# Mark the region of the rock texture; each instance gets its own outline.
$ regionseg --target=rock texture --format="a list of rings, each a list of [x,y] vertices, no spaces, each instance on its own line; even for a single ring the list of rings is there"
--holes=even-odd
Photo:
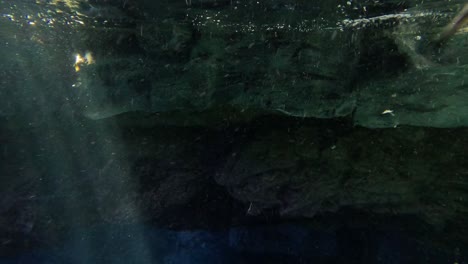
[[[1,244],[40,242],[41,234],[56,234],[58,242],[70,227],[92,225],[99,222],[112,223],[150,222],[154,224],[188,228],[236,225],[248,218],[311,219],[348,210],[389,218],[409,216],[419,224],[426,223],[430,231],[418,233],[427,241],[437,240],[447,247],[467,245],[467,158],[465,154],[467,115],[467,66],[466,33],[462,30],[442,47],[433,50],[430,41],[463,6],[463,1],[423,3],[419,1],[364,1],[359,3],[338,1],[215,1],[207,0],[177,1],[91,1],[40,1],[33,5],[26,1],[2,4],[0,27],[0,140],[4,162],[0,164],[1,184],[0,222]]]

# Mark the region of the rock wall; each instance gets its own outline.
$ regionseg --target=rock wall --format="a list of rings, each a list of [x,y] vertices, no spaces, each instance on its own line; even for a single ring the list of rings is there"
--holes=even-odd
[[[0,221],[0,231],[7,233],[6,245],[19,234],[29,237],[35,232],[61,235],[70,224],[80,226],[103,222],[121,223],[148,222],[174,227],[227,226],[241,223],[243,218],[271,216],[276,219],[313,218],[347,209],[390,217],[407,215],[429,225],[446,245],[466,244],[466,191],[467,175],[465,148],[467,59],[465,31],[461,31],[442,47],[433,50],[430,41],[462,7],[463,1],[440,1],[428,3],[417,1],[352,2],[336,1],[180,1],[56,1],[31,4],[26,1],[2,4],[0,35],[0,106],[2,155],[7,162],[0,164],[4,205],[0,203],[0,212],[9,212]]]

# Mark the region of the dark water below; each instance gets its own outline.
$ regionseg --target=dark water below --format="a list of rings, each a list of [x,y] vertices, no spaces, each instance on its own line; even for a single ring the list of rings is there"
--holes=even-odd
[[[315,231],[302,226],[281,224],[273,226],[256,226],[232,228],[228,230],[208,231],[204,230],[192,231],[174,231],[150,228],[145,226],[102,226],[91,229],[75,230],[70,233],[69,241],[53,249],[46,249],[27,252],[13,257],[0,259],[0,264],[33,263],[63,264],[74,263],[188,263],[192,264],[205,263],[380,263],[384,264],[411,263],[463,263],[454,255],[423,247],[416,241],[409,239],[402,234],[391,232],[368,232],[364,230],[343,229],[336,232]]]

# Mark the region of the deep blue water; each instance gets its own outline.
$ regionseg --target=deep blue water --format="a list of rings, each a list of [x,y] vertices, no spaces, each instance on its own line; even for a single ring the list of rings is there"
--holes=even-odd
[[[23,253],[13,257],[0,259],[0,264],[33,263],[49,264],[108,263],[120,264],[137,263],[185,263],[190,264],[213,263],[377,263],[387,264],[408,263],[464,263],[451,254],[432,248],[422,246],[416,241],[395,233],[364,233],[360,230],[343,230],[339,232],[331,232],[315,231],[305,227],[292,225],[277,225],[273,226],[258,226],[242,227],[216,231],[177,231],[151,228],[146,226],[102,226],[91,229],[71,231],[67,242],[52,249],[45,249]]]

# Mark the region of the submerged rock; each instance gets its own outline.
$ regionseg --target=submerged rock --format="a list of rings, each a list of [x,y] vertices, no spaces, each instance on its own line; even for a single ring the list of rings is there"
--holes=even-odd
[[[361,3],[334,1],[269,1],[260,3],[239,1],[94,1],[73,1],[32,5],[25,1],[9,4],[0,20],[0,53],[4,59],[0,62],[0,133],[2,158],[8,162],[0,163],[0,175],[6,175],[1,191],[23,190],[23,181],[37,182],[32,192],[39,204],[26,205],[1,220],[0,231],[16,221],[19,232],[28,235],[54,234],[54,241],[62,241],[67,229],[104,223],[132,224],[141,222],[173,228],[228,227],[251,219],[264,220],[316,219],[328,215],[327,222],[347,210],[362,212],[369,223],[375,215],[390,221],[404,215],[414,220],[409,229],[429,228],[430,232],[414,232],[425,242],[441,241],[446,248],[468,245],[466,188],[467,184],[465,149],[466,141],[467,72],[466,33],[461,29],[437,50],[423,49],[430,39],[441,31],[462,8],[462,1],[421,3],[417,1],[365,1]],[[0,211],[11,211],[12,205],[7,201]]]

